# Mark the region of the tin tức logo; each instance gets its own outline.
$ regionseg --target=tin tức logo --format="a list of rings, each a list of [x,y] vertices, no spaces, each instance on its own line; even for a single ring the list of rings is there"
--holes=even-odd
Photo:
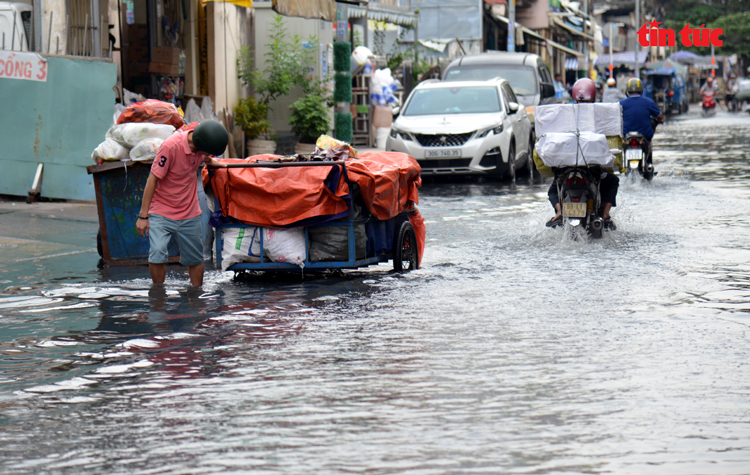
[[[691,28],[688,22],[679,33],[680,40],[683,46],[687,47],[694,46],[698,46],[707,47],[712,45],[716,47],[723,47],[723,41],[719,38],[723,33],[723,29],[719,28],[715,29],[704,28],[705,24],[698,28]],[[668,29],[658,28],[659,23],[654,20],[649,23],[644,24],[637,32],[639,44],[643,47],[656,46],[661,47],[676,46],[676,35],[674,30]]]

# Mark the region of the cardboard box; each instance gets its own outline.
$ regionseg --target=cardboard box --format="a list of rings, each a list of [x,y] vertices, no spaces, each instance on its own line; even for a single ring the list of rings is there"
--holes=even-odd
[[[162,74],[169,75],[179,75],[179,64],[166,64],[154,62],[149,63],[149,72],[152,73]]]
[[[155,63],[179,65],[180,49],[178,48],[160,47],[154,47],[152,53],[151,61]]]

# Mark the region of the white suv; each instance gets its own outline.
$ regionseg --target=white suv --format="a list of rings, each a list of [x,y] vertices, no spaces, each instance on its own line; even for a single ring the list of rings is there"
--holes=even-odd
[[[532,148],[531,124],[525,110],[519,103],[508,82],[504,79],[497,78],[487,81],[471,81],[449,82],[427,81],[419,84],[410,94],[393,125],[386,143],[386,150],[408,153],[421,164],[423,175],[453,174],[486,174],[496,176],[515,176],[516,171],[525,170],[528,174],[532,169]]]

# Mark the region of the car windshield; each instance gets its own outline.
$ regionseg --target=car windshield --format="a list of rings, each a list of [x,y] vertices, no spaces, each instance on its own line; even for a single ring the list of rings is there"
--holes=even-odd
[[[415,90],[403,113],[404,116],[416,116],[446,114],[487,113],[501,112],[497,87],[492,86],[478,86],[472,87],[435,88]]]
[[[484,80],[500,77],[507,80],[517,95],[533,95],[537,93],[538,89],[537,83],[533,68],[528,66],[498,65],[485,65],[476,67],[462,66],[449,70],[444,80],[449,81]]]

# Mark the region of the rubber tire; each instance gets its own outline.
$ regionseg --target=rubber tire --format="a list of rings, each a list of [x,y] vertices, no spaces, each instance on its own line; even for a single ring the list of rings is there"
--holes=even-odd
[[[97,233],[96,239],[97,245],[97,251],[101,258],[102,256],[103,258],[103,249],[102,238],[101,229],[99,229]]]
[[[393,261],[394,271],[400,273],[418,268],[418,253],[416,237],[414,229],[408,220],[402,223],[394,241],[393,254]],[[405,261],[408,262],[407,266],[403,266]]]
[[[534,175],[535,168],[533,159],[533,155],[534,143],[533,135],[530,135],[530,142],[528,147],[527,158],[525,163],[520,170],[524,176],[528,174],[529,177],[533,177]]]
[[[516,158],[515,153],[516,153],[515,148],[515,144],[512,140],[509,146],[508,159],[508,172],[507,177],[512,180],[514,180],[516,176],[515,162]]]

